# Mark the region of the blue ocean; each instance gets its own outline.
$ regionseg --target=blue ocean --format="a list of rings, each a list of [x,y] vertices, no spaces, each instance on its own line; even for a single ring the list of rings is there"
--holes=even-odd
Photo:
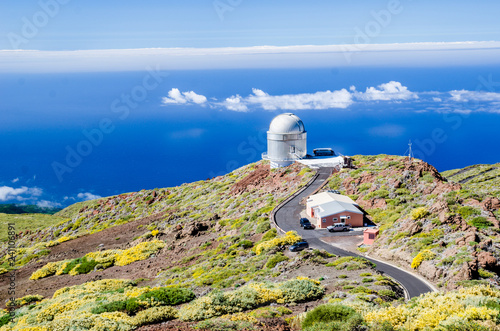
[[[345,155],[368,154],[389,154],[404,155],[411,139],[415,155],[434,165],[440,172],[473,164],[499,162],[500,113],[493,102],[487,110],[477,106],[471,111],[467,104],[456,111],[442,110],[437,106],[444,95],[453,90],[489,91],[500,86],[490,82],[500,81],[500,68],[483,67],[457,68],[365,68],[326,68],[322,69],[174,71],[162,73],[161,83],[145,92],[133,89],[142,84],[147,72],[72,73],[56,74],[4,74],[0,79],[0,186],[39,188],[36,198],[64,206],[78,201],[78,194],[87,193],[102,196],[153,188],[172,186],[225,174],[248,163],[258,161],[266,148],[266,132],[273,117],[287,110],[252,109],[245,112],[231,111],[221,107],[204,105],[163,105],[162,100],[173,87],[183,91],[193,91],[210,99],[223,100],[233,95],[248,96],[255,87],[271,95],[291,94],[346,89],[355,86],[358,91],[392,81],[400,82],[410,90],[434,98],[435,104],[423,102],[384,102],[356,103],[347,108],[290,110],[303,120],[308,134],[308,150],[318,147],[330,147]],[[126,96],[137,92],[141,96],[132,101]]]

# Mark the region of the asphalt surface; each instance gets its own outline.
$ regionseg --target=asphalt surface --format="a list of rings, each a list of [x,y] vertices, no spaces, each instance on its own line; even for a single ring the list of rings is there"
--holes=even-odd
[[[323,230],[305,230],[299,225],[300,213],[304,208],[303,205],[300,205],[300,201],[314,192],[331,174],[333,170],[332,168],[319,168],[319,175],[313,183],[298,195],[289,201],[275,212],[275,220],[278,226],[285,231],[295,230],[309,243],[311,247],[323,249],[333,254],[340,256],[358,256],[365,257],[330,245],[320,240],[321,237],[342,235],[339,233],[330,233]],[[432,292],[432,289],[423,281],[411,274],[403,270],[397,268],[385,263],[366,258],[376,264],[377,270],[388,275],[396,280],[406,288],[410,298],[418,296],[425,293]]]

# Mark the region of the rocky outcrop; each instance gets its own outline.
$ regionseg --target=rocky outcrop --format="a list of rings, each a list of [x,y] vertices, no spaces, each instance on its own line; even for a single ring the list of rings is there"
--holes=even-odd
[[[478,262],[481,267],[485,269],[494,270],[497,268],[497,259],[489,252],[483,251],[479,253],[478,258]]]
[[[478,269],[477,260],[473,260],[472,262],[464,262],[461,268],[456,275],[451,279],[454,281],[449,283],[449,287],[453,288],[457,287],[456,283],[462,281],[466,280],[477,279],[478,277]]]
[[[422,231],[422,228],[421,223],[418,222],[413,220],[406,220],[401,226],[401,232],[407,232],[409,237],[410,237]]]
[[[480,206],[484,207],[482,208],[489,211],[495,211],[500,209],[500,201],[498,198],[494,197],[489,197],[485,199],[484,199]]]
[[[443,276],[444,272],[444,270],[440,268],[438,268],[430,261],[423,261],[419,267],[418,268],[418,272],[423,276],[432,281],[435,281],[439,279]]]
[[[465,232],[464,236],[457,239],[456,239],[455,243],[459,246],[469,245],[472,242],[477,242],[479,241],[477,232],[473,231],[471,231],[466,233]]]
[[[191,224],[187,225],[179,231],[179,227],[176,227],[177,232],[175,236],[175,239],[179,239],[187,237],[192,237],[199,236],[202,232],[207,231],[210,227],[210,223],[200,222],[196,222]]]

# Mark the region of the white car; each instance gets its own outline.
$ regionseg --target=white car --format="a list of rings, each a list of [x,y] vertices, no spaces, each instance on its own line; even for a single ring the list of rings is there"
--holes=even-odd
[[[351,227],[351,225],[347,225],[343,223],[334,223],[334,225],[330,226],[327,227],[328,231],[332,232],[343,231],[350,231]]]

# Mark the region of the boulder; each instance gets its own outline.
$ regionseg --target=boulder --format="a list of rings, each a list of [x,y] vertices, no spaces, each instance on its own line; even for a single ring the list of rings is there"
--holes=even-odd
[[[474,231],[469,231],[471,232],[466,232],[463,237],[457,238],[455,242],[456,242],[457,245],[462,246],[467,245],[471,242],[478,242],[478,236],[476,232]]]
[[[487,250],[487,248],[492,246],[492,239],[488,238],[480,242],[479,247],[482,250]]]
[[[483,251],[478,255],[478,260],[479,264],[482,268],[492,270],[496,269],[498,260],[489,252]]]
[[[457,282],[460,281],[466,280],[477,279],[478,277],[478,273],[477,260],[475,260],[471,262],[464,262],[461,269],[458,272],[453,278],[453,281]]]
[[[444,212],[445,214],[449,212],[450,211],[448,205],[445,201],[438,201],[434,203],[429,210],[430,213],[436,213],[440,214]]]
[[[443,274],[443,270],[439,268],[435,268],[437,267],[431,262],[433,261],[423,261],[419,267],[418,268],[418,272],[426,278],[432,281],[438,280]]]

